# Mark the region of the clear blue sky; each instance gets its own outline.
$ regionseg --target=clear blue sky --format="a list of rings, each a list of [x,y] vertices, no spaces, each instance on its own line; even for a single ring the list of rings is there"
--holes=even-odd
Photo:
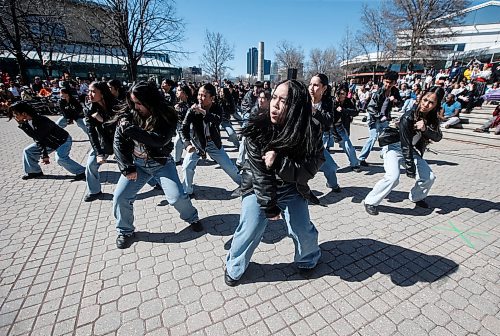
[[[212,32],[220,32],[234,48],[235,59],[229,63],[233,76],[238,76],[246,73],[246,53],[250,47],[258,47],[259,40],[265,42],[265,58],[274,61],[274,48],[279,40],[287,40],[303,48],[307,61],[309,49],[318,48],[324,49],[330,46],[338,47],[348,25],[353,32],[360,29],[360,14],[362,3],[366,2],[373,6],[379,5],[381,1],[373,0],[364,1],[360,0],[244,0],[177,0],[177,14],[185,19],[186,25],[185,40],[182,47],[187,51],[194,52],[185,60],[181,59],[174,61],[177,66],[200,66],[206,28]]]

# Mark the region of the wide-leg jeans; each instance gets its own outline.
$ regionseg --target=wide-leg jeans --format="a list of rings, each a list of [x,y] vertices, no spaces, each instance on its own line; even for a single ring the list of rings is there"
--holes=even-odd
[[[225,147],[217,148],[213,141],[208,141],[205,150],[207,154],[220,165],[220,166],[231,178],[239,187],[241,178],[235,165],[224,150]],[[195,151],[187,154],[184,159],[182,167],[183,176],[183,180],[182,184],[186,193],[191,195],[193,192],[193,181],[196,167],[199,160],[202,157]]]
[[[81,165],[69,157],[69,155],[72,145],[72,140],[71,136],[68,136],[67,141],[57,148],[58,149],[47,148],[47,152],[50,153],[54,151],[56,152],[55,157],[55,161],[62,167],[69,172],[76,175],[80,174],[85,172],[85,168]],[[23,162],[24,170],[26,174],[33,173],[38,173],[42,171],[39,163],[42,152],[40,148],[34,143],[26,147],[23,152]]]
[[[370,153],[374,146],[376,141],[383,130],[383,129],[387,127],[389,123],[386,121],[381,122],[380,120],[376,120],[375,123],[369,125],[369,137],[366,142],[361,151],[359,158],[359,160],[364,161],[367,159]]]
[[[378,206],[382,201],[399,183],[400,171],[400,167],[403,161],[400,143],[399,142],[384,147],[382,151],[384,160],[384,166],[385,174],[382,180],[376,183],[372,191],[365,197],[365,204]],[[415,202],[426,198],[436,178],[426,161],[414,150],[413,155],[416,168],[416,179],[415,184],[410,191],[409,196],[410,201]]]
[[[288,235],[293,239],[295,247],[294,261],[297,267],[307,269],[314,268],[321,256],[321,252],[318,243],[318,232],[310,220],[308,205],[308,201],[297,192],[296,187],[292,185],[283,187],[278,190],[278,205],[282,211],[282,215],[286,223],[288,231]],[[260,207],[257,201],[257,196],[253,193],[245,195],[242,199],[242,207],[240,221],[233,237],[231,246],[226,261],[226,268],[228,273],[231,278],[237,280],[241,278],[247,267],[254,252],[261,240],[269,221],[266,217],[264,212]]]
[[[79,118],[75,120],[75,121],[78,127],[82,129],[83,132],[87,135],[88,135],[88,129],[84,119],[83,118]],[[56,121],[56,123],[57,125],[62,128],[66,128],[68,125],[68,121],[66,117],[62,116]]]
[[[113,198],[113,210],[116,221],[116,229],[118,234],[129,235],[135,231],[133,209],[133,204],[139,191],[153,176],[161,185],[168,203],[174,207],[180,215],[180,218],[188,223],[192,223],[199,220],[198,213],[187,194],[183,190],[182,185],[178,176],[175,164],[171,155],[164,166],[153,160],[148,160],[136,158],[135,163],[137,174],[137,180],[128,180],[125,176],[121,175],[115,190]]]

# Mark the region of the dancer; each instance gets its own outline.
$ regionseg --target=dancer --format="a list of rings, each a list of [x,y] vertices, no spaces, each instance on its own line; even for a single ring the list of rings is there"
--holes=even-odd
[[[25,174],[21,179],[25,180],[38,178],[44,175],[39,164],[40,157],[45,165],[50,163],[49,154],[55,150],[55,159],[58,164],[69,172],[75,174],[74,181],[85,180],[85,168],[69,157],[72,144],[72,139],[68,132],[60,127],[48,118],[37,113],[31,105],[25,101],[19,101],[12,104],[9,108],[7,114],[10,121],[13,117],[18,123],[20,129],[35,140],[35,143],[30,145],[23,150],[23,162]]]
[[[331,94],[331,87],[328,83],[328,78],[325,74],[317,73],[311,78],[309,86],[309,93],[311,98],[313,118],[318,122],[322,130],[329,130],[333,120],[333,104]],[[340,192],[341,189],[338,183],[336,174],[338,167],[329,152],[324,147],[324,153],[325,161],[320,169],[324,174],[327,181],[326,186],[336,192]]]
[[[348,157],[352,171],[359,173],[361,172],[359,160],[357,158],[355,149],[349,137],[348,131],[345,126],[346,122],[346,118],[349,118],[355,107],[352,101],[347,96],[347,92],[342,86],[336,93],[333,110],[333,123],[332,132],[334,140],[339,143],[340,146]]]
[[[176,94],[177,102],[174,107],[178,115],[178,121],[177,126],[176,135],[173,141],[174,143],[174,147],[172,155],[177,165],[181,165],[182,163],[183,142],[182,139],[182,123],[186,115],[190,105],[191,101],[191,91],[189,87],[185,85],[177,87]]]
[[[116,123],[112,121],[115,114],[114,108],[119,105],[119,101],[112,95],[106,82],[92,82],[89,87],[89,96],[91,104],[89,108],[85,110],[85,120],[88,127],[89,137],[92,147],[88,157],[86,168],[87,194],[84,198],[84,202],[91,202],[97,199],[102,195],[100,182],[99,167],[106,162],[107,156],[113,154],[113,140]]]
[[[76,122],[77,126],[84,131],[85,134],[88,135],[88,130],[84,120],[83,108],[81,104],[75,97],[71,95],[69,90],[63,87],[60,91],[60,98],[59,105],[62,115],[56,122],[59,127],[64,128],[73,123]]]
[[[369,137],[361,151],[359,158],[361,166],[368,166],[367,159],[378,137],[384,128],[386,128],[391,118],[391,110],[394,105],[401,101],[399,91],[396,86],[395,86],[399,77],[397,72],[393,71],[387,71],[383,77],[383,86],[378,89],[371,97],[368,103],[367,108],[369,119],[368,123],[369,131]]]
[[[225,283],[230,286],[236,286],[247,267],[254,251],[260,242],[269,220],[278,220],[281,214],[286,222],[289,234],[295,242],[295,262],[300,271],[308,271],[316,266],[321,254],[318,244],[318,231],[310,221],[308,203],[311,193],[307,184],[324,162],[320,127],[312,120],[311,101],[306,85],[294,80],[287,80],[277,85],[272,97],[269,114],[252,115],[248,127],[243,131],[246,137],[247,157],[242,173],[242,207],[240,221],[232,240],[231,246],[226,262]]]
[[[416,108],[406,112],[401,118],[399,124],[399,140],[394,138],[395,142],[384,147],[382,151],[384,160],[384,166],[385,174],[383,179],[378,182],[364,200],[365,210],[371,215],[378,215],[378,206],[381,202],[399,183],[401,162],[406,167],[406,176],[417,179],[414,186],[410,191],[409,199],[419,207],[424,208],[430,207],[425,200],[435,180],[435,176],[423,156],[426,147],[430,140],[436,142],[441,141],[442,135],[439,125],[438,113],[445,91],[440,87],[432,87],[428,91],[424,91]]]
[[[230,121],[231,117],[236,111],[236,107],[234,102],[233,97],[230,92],[229,88],[219,88],[219,99],[222,110],[221,127],[224,129],[228,136],[228,140],[235,146],[233,147],[239,148],[240,144],[238,140],[237,134],[232,126]]]
[[[174,160],[170,154],[173,148],[172,138],[175,134],[177,122],[177,115],[175,111],[164,99],[155,84],[142,81],[132,86],[127,97],[127,105],[120,111],[119,120],[114,139],[114,152],[122,175],[119,180],[113,196],[113,208],[118,236],[116,240],[116,248],[123,249],[129,247],[133,240],[135,229],[134,225],[133,204],[140,189],[153,177],[161,184],[167,201],[179,212],[181,219],[190,224],[192,229],[197,232],[202,230],[197,211],[184,191],[178,176]]]
[[[224,150],[221,140],[219,127],[221,120],[221,107],[215,102],[216,94],[216,89],[212,84],[208,83],[199,88],[198,95],[198,104],[193,104],[187,113],[182,126],[182,133],[184,141],[184,145],[187,152],[182,166],[184,190],[191,196],[193,193],[193,180],[196,167],[199,159],[207,154],[209,154],[231,178],[239,187],[241,179],[237,169]],[[191,127],[193,128],[191,133]]]

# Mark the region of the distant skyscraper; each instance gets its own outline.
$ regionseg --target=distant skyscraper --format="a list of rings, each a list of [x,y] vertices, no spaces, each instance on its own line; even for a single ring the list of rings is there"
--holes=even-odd
[[[255,47],[251,47],[247,53],[247,74],[254,76],[258,75],[257,74],[258,58],[258,49]]]
[[[264,60],[264,75],[270,75],[271,73],[271,61],[269,60]]]

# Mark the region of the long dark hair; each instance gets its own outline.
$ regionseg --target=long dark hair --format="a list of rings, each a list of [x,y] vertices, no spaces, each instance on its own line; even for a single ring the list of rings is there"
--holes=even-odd
[[[132,113],[135,122],[145,130],[151,131],[167,123],[169,126],[174,127],[177,125],[178,117],[177,112],[171,107],[167,103],[161,94],[158,88],[154,82],[140,81],[132,86],[129,90],[126,99],[127,107]],[[133,94],[137,100],[149,110],[150,116],[146,119],[142,118],[135,110],[135,107],[130,95]]]
[[[298,159],[302,159],[314,151],[317,140],[312,129],[312,108],[311,99],[306,85],[296,80],[286,80],[279,83],[276,88],[283,84],[288,84],[288,91],[283,113],[285,113],[283,118],[284,124],[279,126],[273,125],[270,120],[269,112],[262,114],[255,114],[250,116],[249,125],[244,129],[243,134],[254,141],[264,145],[264,151],[271,150],[281,151],[293,158]]]
[[[425,116],[419,112],[420,108],[420,102],[415,111],[415,117],[414,115],[415,120],[423,119],[424,117],[427,122],[426,125],[431,127],[431,128],[435,129],[439,128],[439,124],[440,124],[438,116],[438,112],[440,111],[441,107],[441,102],[445,94],[445,92],[443,88],[439,86],[434,86],[426,90],[421,93],[421,100],[426,94],[431,93],[435,93],[437,97],[437,103],[433,110],[429,111]]]
[[[329,81],[328,76],[322,73],[316,73],[313,77],[317,77],[319,78],[322,85],[326,86],[326,89],[323,94],[321,98],[321,106],[323,110],[328,111],[332,111],[333,107],[332,97],[331,92],[332,94],[332,88],[329,84]]]
[[[113,108],[115,104],[116,100],[114,96],[112,94],[108,86],[106,81],[93,81],[88,87],[92,86],[100,92],[103,98],[105,105],[106,110],[105,112],[109,114],[111,117],[114,113],[113,112]],[[92,102],[92,110],[98,109],[102,111],[102,107],[97,103]]]
[[[26,101],[19,101],[12,103],[9,107],[7,111],[8,122],[9,121],[17,114],[25,113],[31,117],[37,116],[38,114],[35,109],[31,104]]]

